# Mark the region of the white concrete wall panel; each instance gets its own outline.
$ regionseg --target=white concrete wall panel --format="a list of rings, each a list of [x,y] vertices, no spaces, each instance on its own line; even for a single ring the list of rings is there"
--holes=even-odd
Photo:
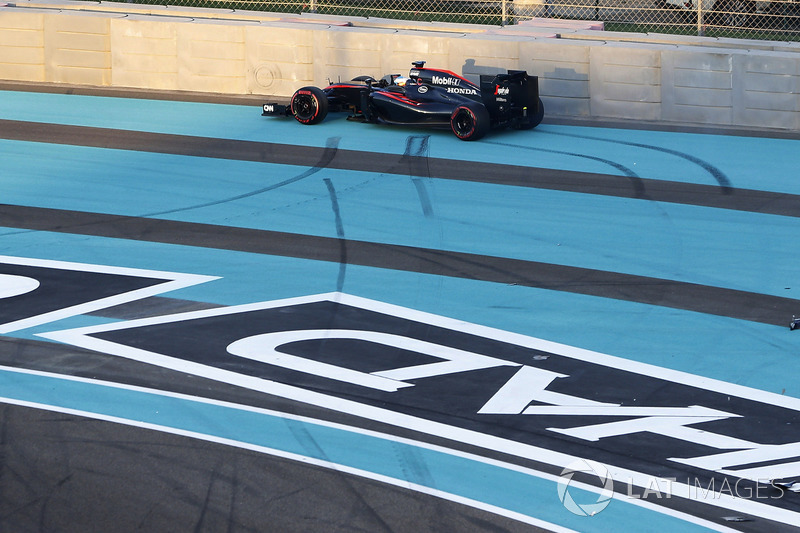
[[[723,125],[732,123],[733,81],[733,57],[740,52],[720,53],[704,49],[695,50],[667,50],[662,53],[662,116],[663,120],[698,122]]]
[[[787,56],[782,54],[770,57],[758,56],[754,57],[749,55],[743,58],[744,64],[743,86],[746,93],[757,107],[761,109],[771,109],[774,101],[774,109],[785,111],[797,111],[800,94],[798,90],[800,83],[800,57],[793,55]]]
[[[774,53],[767,56],[754,56],[749,54],[741,59],[741,108],[734,120],[745,125],[781,128],[796,130],[800,128],[800,58],[795,54]]]
[[[9,9],[3,11],[0,21],[0,48],[2,52],[0,56],[0,79],[41,82],[45,81],[44,22],[44,12],[33,13],[28,10],[19,10]]]
[[[65,13],[52,12],[44,15],[45,75],[46,81],[75,84],[96,85],[109,85],[111,80],[110,21],[114,15],[83,12]]]
[[[449,36],[443,36],[439,33],[426,31],[398,30],[392,33],[382,33],[380,37],[381,41],[381,71],[372,75],[376,77],[391,73],[407,75],[412,62],[422,60],[430,67],[451,69],[452,65],[450,59],[450,49],[460,41],[459,35]],[[464,73],[456,70],[459,75]]]
[[[589,51],[592,46],[603,45],[599,42],[580,42],[545,39],[538,39],[520,43],[520,57],[519,68],[539,77],[539,91],[547,113],[562,115],[590,116],[590,105],[589,72],[590,68]]]
[[[519,39],[507,36],[480,33],[455,37],[451,42],[449,57],[449,70],[460,73],[465,72],[472,75],[488,74],[518,68],[519,62]]]
[[[657,46],[608,43],[602,46],[590,47],[590,78],[591,112],[592,116],[623,118],[636,118],[646,120],[658,120],[661,114],[661,93],[660,72],[662,47]]]
[[[315,32],[314,39],[314,85],[326,86],[328,79],[335,81],[348,81],[357,76],[364,75],[381,76],[381,47],[382,43],[381,34],[394,33],[394,30],[376,30],[369,28],[359,28],[355,31],[351,28],[334,26],[325,31]]]
[[[674,72],[674,87],[728,90],[732,89],[732,70],[720,71],[708,70],[698,65],[693,68],[676,68]]]
[[[314,84],[313,64],[314,60],[313,45],[313,36],[315,32],[297,24],[277,26],[249,26],[245,28],[247,85],[246,89],[248,94],[280,95],[291,95],[298,87]]]
[[[125,87],[148,88],[164,90],[175,90],[179,89],[177,58],[178,50],[176,21],[156,20],[146,17],[127,17],[123,19],[111,19],[112,85]]]
[[[0,7],[0,79],[238,94],[258,94],[286,97],[303,85],[317,85],[365,74],[378,77],[388,73],[406,74],[412,61],[425,60],[430,67],[444,68],[476,81],[480,74],[490,74],[521,68],[539,77],[540,92],[548,114],[775,127],[800,131],[800,43],[712,39],[694,37],[609,33],[572,26],[558,31],[540,24],[507,28],[309,15],[297,15],[120,4],[105,4],[51,0],[24,0],[16,7]]]
[[[189,24],[177,24],[177,42],[178,90],[240,94],[246,92],[245,29],[245,25],[233,23],[216,23],[195,21]]]

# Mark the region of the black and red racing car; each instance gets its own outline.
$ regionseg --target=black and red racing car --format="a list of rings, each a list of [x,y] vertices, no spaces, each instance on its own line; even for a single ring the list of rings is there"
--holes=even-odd
[[[493,128],[509,127],[522,130],[536,127],[543,118],[544,108],[538,93],[538,78],[520,70],[508,70],[505,74],[481,75],[478,85],[448,70],[425,68],[425,61],[415,61],[407,78],[397,74],[386,75],[380,81],[368,76],[360,76],[347,83],[334,83],[323,89],[312,86],[303,87],[294,93],[288,106],[275,103],[263,104],[263,116],[275,115],[292,116],[302,124],[316,124],[324,120],[329,111],[348,111],[352,114],[347,119],[373,123],[450,127],[455,135],[461,140],[478,140]]]

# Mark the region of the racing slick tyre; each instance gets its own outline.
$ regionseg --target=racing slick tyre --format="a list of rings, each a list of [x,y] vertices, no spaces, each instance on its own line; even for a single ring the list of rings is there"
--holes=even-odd
[[[540,124],[544,116],[544,106],[540,97],[538,103],[538,112],[527,115],[527,117],[522,117],[513,125],[513,129],[522,130],[526,130],[534,128]]]
[[[291,99],[290,109],[292,114],[297,121],[303,124],[311,125],[319,123],[327,116],[328,110],[328,102],[327,97],[321,89],[312,86],[308,86],[299,89],[295,92]]]
[[[470,141],[477,140],[483,137],[490,129],[490,117],[488,112],[483,105],[476,103],[468,103],[457,107],[451,115],[450,122],[453,133],[461,140]]]

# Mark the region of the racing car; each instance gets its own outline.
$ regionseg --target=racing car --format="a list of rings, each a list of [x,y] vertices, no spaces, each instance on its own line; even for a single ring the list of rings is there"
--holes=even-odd
[[[294,93],[288,106],[270,102],[263,105],[263,116],[293,116],[300,124],[312,125],[322,122],[329,112],[349,111],[348,119],[372,123],[449,127],[458,138],[467,141],[480,139],[492,128],[508,127],[523,130],[536,127],[543,118],[544,108],[538,93],[538,78],[520,70],[508,70],[505,74],[481,75],[478,85],[448,70],[425,68],[425,61],[414,61],[407,77],[397,74],[389,74],[378,80],[368,76],[359,76],[346,83],[332,83],[324,89],[312,86],[302,87]]]

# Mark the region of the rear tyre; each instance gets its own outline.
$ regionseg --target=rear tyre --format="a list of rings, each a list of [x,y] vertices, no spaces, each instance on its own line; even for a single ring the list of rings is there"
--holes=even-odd
[[[297,121],[303,124],[311,125],[319,123],[327,116],[328,110],[328,103],[326,95],[320,88],[309,86],[297,90],[292,97],[290,107],[292,114]]]
[[[453,133],[461,140],[470,141],[477,140],[483,137],[490,130],[490,117],[486,108],[482,105],[475,103],[468,103],[457,107],[451,115],[450,122]]]
[[[534,128],[540,124],[544,116],[544,106],[540,97],[538,103],[538,108],[536,113],[530,113],[525,117],[521,117],[519,121],[514,124],[514,129],[522,130],[526,130]]]

